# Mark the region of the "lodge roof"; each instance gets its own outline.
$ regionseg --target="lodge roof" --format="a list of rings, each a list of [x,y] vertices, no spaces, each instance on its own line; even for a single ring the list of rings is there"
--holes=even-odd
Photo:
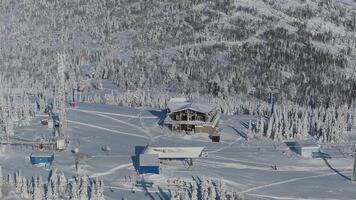
[[[211,105],[194,102],[190,102],[185,99],[184,101],[180,98],[178,102],[176,99],[169,100],[168,107],[171,113],[172,112],[179,112],[185,110],[190,110],[201,113],[206,114],[210,113],[215,107]]]

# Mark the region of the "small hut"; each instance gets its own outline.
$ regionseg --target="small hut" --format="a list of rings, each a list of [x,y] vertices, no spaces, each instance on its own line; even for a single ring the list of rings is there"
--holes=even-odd
[[[140,154],[139,159],[139,173],[142,174],[149,174],[147,173],[155,174],[159,174],[159,163],[160,165],[159,159],[159,155],[157,154]]]
[[[39,151],[33,151],[30,156],[30,158],[31,164],[35,165],[46,164],[51,164],[53,162],[54,158],[54,154],[53,152]]]

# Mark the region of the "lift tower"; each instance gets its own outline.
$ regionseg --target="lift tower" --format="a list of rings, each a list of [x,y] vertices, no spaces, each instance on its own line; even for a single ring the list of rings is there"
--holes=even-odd
[[[353,157],[353,167],[351,180],[354,181],[356,181],[356,151],[355,151],[352,153]]]
[[[59,62],[58,69],[59,86],[58,89],[58,95],[57,97],[58,101],[59,121],[59,131],[60,137],[62,137],[67,143],[68,141],[67,124],[67,120],[65,104],[66,99],[65,88],[65,66],[66,58],[65,54],[59,54],[58,57]]]

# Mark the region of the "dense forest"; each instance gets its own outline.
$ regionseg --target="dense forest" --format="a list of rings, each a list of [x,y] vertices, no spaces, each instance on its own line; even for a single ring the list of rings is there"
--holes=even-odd
[[[294,106],[289,106],[292,113],[292,107],[301,106],[305,110],[329,110],[347,107],[348,113],[352,113],[356,87],[356,51],[356,13],[355,2],[351,0],[298,0],[294,1],[276,0],[170,0],[106,0],[102,1],[90,0],[2,0],[0,4],[0,39],[1,47],[0,57],[1,93],[5,100],[9,96],[18,96],[24,102],[27,94],[43,95],[49,98],[56,95],[58,80],[58,53],[66,53],[66,75],[68,95],[74,89],[83,93],[80,99],[87,102],[106,103],[133,106],[151,106],[162,107],[170,96],[178,95],[193,96],[208,96],[209,101],[217,103],[225,113],[249,113],[262,114],[267,112],[269,108],[265,102],[273,92],[282,110],[293,102]],[[101,89],[103,80],[113,82],[122,93],[115,95],[109,92],[106,96],[84,95],[91,90]],[[257,103],[247,103],[239,97],[252,99]],[[345,116],[345,121],[351,121],[351,116]],[[335,123],[339,115],[335,114],[334,118]],[[6,104],[12,104],[13,100],[8,100]],[[317,111],[310,111],[310,116]],[[139,94],[148,94],[143,97]],[[325,123],[325,117],[321,120]]]

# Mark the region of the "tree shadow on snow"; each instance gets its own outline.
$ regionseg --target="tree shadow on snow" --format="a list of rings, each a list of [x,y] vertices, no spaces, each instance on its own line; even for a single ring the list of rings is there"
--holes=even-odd
[[[343,178],[347,180],[350,180],[351,182],[351,179],[343,174],[339,171],[330,165],[330,164],[327,159],[327,158],[324,157],[322,158],[328,167],[333,171],[339,175]]]
[[[202,191],[202,181],[198,176],[196,177],[192,176],[193,181],[195,181],[197,186],[197,191],[198,199],[202,199],[202,195],[201,197]]]
[[[135,146],[135,155],[131,156],[132,163],[136,171],[138,171],[139,163],[139,155],[143,153],[146,147],[147,146]]]
[[[142,175],[142,179],[140,183],[145,192],[145,196],[148,196],[151,200],[155,200],[155,199],[151,193],[149,191],[148,187],[152,187],[152,183],[146,182],[143,176]]]
[[[167,114],[167,111],[165,110],[149,110],[150,113],[154,116],[158,118],[159,118],[158,125],[162,126],[164,124],[164,120]]]
[[[163,191],[164,190],[160,187],[158,187],[159,193],[159,195],[160,193],[159,198],[162,200],[170,199],[170,195]]]
[[[238,135],[246,140],[248,140],[248,138],[247,134],[241,131],[240,131],[233,126],[232,125],[228,125],[229,127],[235,131]]]

